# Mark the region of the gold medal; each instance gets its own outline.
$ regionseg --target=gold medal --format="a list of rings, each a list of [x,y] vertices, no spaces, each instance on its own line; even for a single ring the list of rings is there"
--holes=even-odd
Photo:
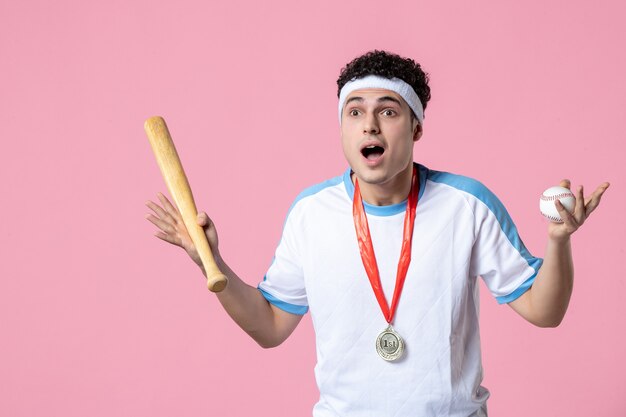
[[[387,361],[394,361],[400,358],[404,352],[404,342],[400,335],[389,325],[378,337],[376,341],[376,350],[380,357]]]

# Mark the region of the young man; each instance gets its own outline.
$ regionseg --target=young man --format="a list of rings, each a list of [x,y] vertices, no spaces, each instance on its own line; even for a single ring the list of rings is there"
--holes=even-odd
[[[350,168],[342,175],[303,191],[291,207],[273,263],[257,289],[240,280],[220,256],[216,229],[205,213],[198,214],[198,223],[204,227],[218,264],[229,279],[228,288],[216,295],[230,316],[263,347],[277,346],[290,335],[302,317],[310,308],[315,329],[318,361],[315,371],[321,398],[312,412],[316,417],[359,416],[485,416],[488,391],[480,385],[482,373],[478,325],[478,289],[476,277],[481,276],[499,303],[507,303],[532,324],[544,327],[557,326],[565,315],[572,289],[573,274],[570,237],[596,207],[609,183],[602,184],[586,201],[580,187],[574,213],[569,213],[557,202],[564,223],[551,223],[548,228],[548,242],[544,260],[533,257],[525,248],[510,217],[498,199],[480,183],[466,177],[431,170],[413,162],[413,145],[422,137],[424,110],[431,95],[426,75],[416,62],[382,51],[373,51],[353,60],[342,71],[338,80],[339,110],[343,150]],[[176,209],[163,195],[158,195],[163,207],[151,202],[146,204],[156,213],[147,218],[160,229],[156,237],[184,248],[198,265],[202,265]]]

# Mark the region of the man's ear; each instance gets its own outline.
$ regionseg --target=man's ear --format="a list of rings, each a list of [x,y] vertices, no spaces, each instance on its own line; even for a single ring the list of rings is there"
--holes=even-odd
[[[414,125],[413,132],[413,141],[416,142],[421,138],[423,131],[422,127],[418,120],[416,119],[414,119],[415,127]]]

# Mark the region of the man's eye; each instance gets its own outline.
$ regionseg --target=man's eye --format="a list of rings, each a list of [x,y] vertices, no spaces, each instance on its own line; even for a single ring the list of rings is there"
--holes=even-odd
[[[359,114],[358,110],[354,109],[350,110],[349,114],[352,116],[357,116]]]
[[[389,109],[385,109],[383,112],[383,115],[388,116],[394,116],[396,114],[394,110]]]

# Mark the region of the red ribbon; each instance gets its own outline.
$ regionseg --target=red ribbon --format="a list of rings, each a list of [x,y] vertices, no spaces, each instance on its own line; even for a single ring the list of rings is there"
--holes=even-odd
[[[364,209],[358,181],[355,176],[355,189],[353,201],[353,214],[355,226],[361,257],[371,285],[384,316],[388,323],[392,322],[403,287],[411,258],[411,249],[415,215],[418,200],[419,184],[417,180],[417,170],[414,166],[404,222],[403,238],[391,308],[388,306],[381,283],[366,214]]]

